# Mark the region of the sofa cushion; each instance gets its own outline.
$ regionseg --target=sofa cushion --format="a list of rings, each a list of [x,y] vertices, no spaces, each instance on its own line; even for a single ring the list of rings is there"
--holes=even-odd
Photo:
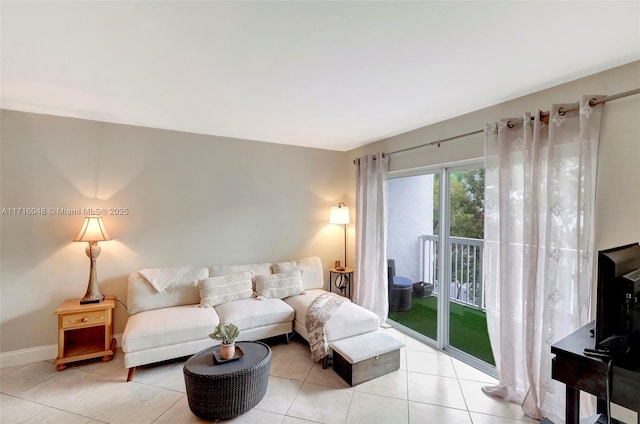
[[[273,273],[280,273],[292,271],[298,269],[302,271],[302,279],[304,290],[321,289],[324,287],[324,281],[322,264],[319,257],[310,257],[293,261],[276,263],[272,265]]]
[[[198,281],[198,287],[200,295],[200,306],[205,307],[212,307],[224,303],[240,299],[253,297],[252,280],[253,273],[249,271],[240,273],[215,277],[211,277]]]
[[[296,320],[304,322],[306,314],[311,304],[317,297],[326,292],[325,290],[321,289],[313,289],[311,290],[306,290],[305,293],[297,296],[293,296],[284,300],[288,304],[295,309],[296,313]]]
[[[197,304],[200,300],[198,289],[193,285],[193,281],[209,277],[209,269],[205,267],[192,267],[191,271],[187,272],[170,287],[158,293],[145,278],[137,271],[129,274],[127,292],[127,306],[129,314],[136,314],[140,312],[157,309],[182,305],[190,305]]]
[[[268,299],[260,300],[255,298],[251,298],[224,303],[216,306],[215,309],[223,324],[232,323],[238,326],[241,331],[284,322],[292,322],[294,318],[294,309],[290,306],[279,299]]]
[[[249,271],[253,272],[254,276],[259,275],[271,274],[271,263],[254,263],[252,264],[226,265],[213,266],[209,268],[209,276],[212,277],[217,276],[221,276],[239,273]],[[252,288],[255,292],[255,285],[252,285]]]
[[[230,265],[213,266],[209,268],[209,277],[221,276],[240,273],[250,271],[257,275],[271,274],[271,263],[256,263],[252,264]]]
[[[380,324],[378,316],[372,312],[362,307],[351,302],[344,302],[333,316],[329,320],[326,324],[325,330],[327,341],[338,340],[343,338],[377,330]],[[307,290],[305,294],[289,297],[283,300],[295,309],[295,320],[301,323],[301,328],[306,328],[305,318],[308,310],[314,300],[327,291],[320,289],[314,290]]]
[[[403,348],[405,344],[398,339],[382,330],[378,330],[369,332],[356,336],[338,340],[330,344],[330,348],[337,352],[351,364],[358,363],[371,358]]]
[[[206,339],[220,320],[214,308],[201,308],[196,305],[169,307],[142,312],[129,317],[122,339],[122,348],[125,353],[134,352],[182,343],[202,339]]]
[[[261,275],[255,276],[254,280],[256,295],[259,299],[274,298],[282,299],[294,295],[300,294],[304,292],[301,275],[303,273],[299,270],[291,271],[277,274]]]

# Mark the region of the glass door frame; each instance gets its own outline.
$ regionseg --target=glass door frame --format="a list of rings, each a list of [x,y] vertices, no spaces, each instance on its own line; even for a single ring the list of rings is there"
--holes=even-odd
[[[448,250],[450,238],[450,174],[454,172],[480,168],[484,168],[484,159],[473,159],[441,165],[421,167],[406,170],[390,171],[387,179],[394,179],[431,174],[439,176],[439,194],[440,198],[439,209],[440,230],[438,234],[438,254],[440,262],[446,257],[446,263],[439,263],[438,280],[442,282],[438,288],[437,335],[436,340],[392,321],[399,330],[437,349],[448,353],[453,357],[497,378],[497,368],[465,352],[450,345],[449,334],[450,328],[450,285],[443,282],[450,281],[451,271],[451,256]]]

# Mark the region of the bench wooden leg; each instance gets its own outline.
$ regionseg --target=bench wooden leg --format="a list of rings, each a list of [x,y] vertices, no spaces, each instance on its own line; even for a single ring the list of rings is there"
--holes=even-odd
[[[128,369],[128,371],[127,382],[131,381],[135,372],[136,368],[137,367],[132,367]]]

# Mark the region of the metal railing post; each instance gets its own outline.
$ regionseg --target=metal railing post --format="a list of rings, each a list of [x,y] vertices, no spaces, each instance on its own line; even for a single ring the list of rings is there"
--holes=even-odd
[[[450,272],[451,280],[449,286],[455,282],[455,294],[450,290],[450,300],[458,303],[485,310],[486,303],[484,297],[484,280],[482,270],[483,266],[484,240],[458,237],[450,237],[448,250],[451,260],[451,268]],[[439,290],[437,278],[438,256],[434,257],[433,252],[438,250],[438,235],[420,235],[422,280],[434,284],[433,293],[438,294]]]

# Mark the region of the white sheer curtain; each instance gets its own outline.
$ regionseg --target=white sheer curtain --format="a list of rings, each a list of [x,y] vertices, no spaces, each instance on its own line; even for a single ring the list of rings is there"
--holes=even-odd
[[[356,184],[356,215],[357,219],[355,280],[354,299],[355,303],[376,313],[380,319],[381,324],[385,324],[388,314],[387,262],[386,255],[386,234],[387,188],[386,183],[388,171],[388,157],[378,152],[377,154],[364,156],[356,160],[357,167]]]
[[[602,104],[591,107],[588,101],[594,96],[584,96],[578,104],[552,105],[548,124],[542,123],[538,112],[533,120],[528,112],[523,118],[506,119],[487,125],[485,132],[485,276],[487,315],[490,338],[499,374],[499,386],[484,388],[485,393],[499,396],[522,405],[525,414],[537,420],[545,416],[557,422],[564,422],[564,385],[552,380],[550,345],[589,322],[593,245],[593,221],[597,158]],[[572,108],[578,110],[562,112]]]

